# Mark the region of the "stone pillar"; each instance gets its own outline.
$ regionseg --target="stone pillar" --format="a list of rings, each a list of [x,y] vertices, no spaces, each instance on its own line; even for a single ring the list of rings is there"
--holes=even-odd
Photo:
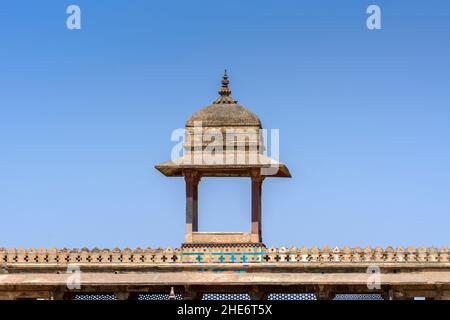
[[[116,299],[119,300],[129,300],[130,298],[130,294],[127,292],[116,292],[115,295],[116,295]]]
[[[317,293],[316,294],[316,299],[319,300],[333,300],[335,296],[335,294],[332,294],[328,292],[319,292]]]
[[[252,212],[251,217],[252,221],[251,230],[251,242],[258,243],[262,242],[261,222],[262,218],[262,197],[261,199],[262,191],[262,184],[264,177],[260,175],[260,170],[253,170],[251,173],[252,195]]]
[[[253,288],[249,291],[248,295],[249,294],[251,300],[267,300],[268,296],[268,293],[258,288]]]
[[[336,294],[331,291],[330,288],[328,288],[322,285],[319,285],[317,288],[315,293],[317,301],[318,300],[332,300],[334,299]]]
[[[414,296],[408,294],[406,291],[402,290],[394,290],[392,298],[392,300],[414,300]]]
[[[56,291],[52,291],[51,294],[50,300],[64,300],[64,291],[60,290],[54,290]]]
[[[183,297],[184,300],[202,300],[202,298],[203,294],[199,292],[186,292],[184,296]]]
[[[200,179],[200,177],[197,171],[189,171],[184,171],[184,175],[186,184],[186,231],[185,242],[189,243],[192,242],[192,233],[198,231],[198,186]]]
[[[385,288],[387,289],[384,289],[381,293],[382,298],[385,300],[394,300],[394,290],[389,288]]]

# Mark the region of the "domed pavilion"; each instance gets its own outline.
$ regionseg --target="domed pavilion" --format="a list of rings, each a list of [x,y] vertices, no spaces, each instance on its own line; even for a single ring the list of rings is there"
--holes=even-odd
[[[268,177],[280,177],[287,178],[291,177],[289,170],[284,164],[264,154],[265,150],[261,121],[256,114],[242,106],[231,95],[228,78],[226,70],[221,83],[218,98],[211,104],[193,113],[186,122],[185,130],[184,153],[179,157],[155,166],[162,174],[172,177],[176,176],[185,178],[186,188],[186,227],[185,244],[262,244],[261,223],[261,193],[263,180]],[[252,191],[251,228],[251,232],[198,232],[198,185],[202,177],[248,177],[252,180],[251,187]]]

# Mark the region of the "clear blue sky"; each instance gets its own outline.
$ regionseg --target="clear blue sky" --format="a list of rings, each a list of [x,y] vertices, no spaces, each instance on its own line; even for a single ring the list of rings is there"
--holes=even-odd
[[[442,246],[450,243],[450,1],[416,1],[265,1],[261,0],[201,1],[20,1],[2,1],[0,14],[0,246],[115,247],[178,246],[184,237],[184,182],[179,178],[166,178],[152,167],[170,158],[172,130],[182,127],[190,114],[215,100],[223,68],[228,68],[234,98],[260,116],[264,127],[280,129],[281,159],[290,169],[293,179],[266,179],[263,191],[263,238],[267,245]],[[204,179],[200,186],[200,230],[246,231],[250,226],[250,183],[246,180]],[[366,28],[366,9],[369,4],[379,4],[382,11],[382,30],[370,31]],[[69,31],[66,27],[66,6],[75,3],[82,9],[82,30]]]

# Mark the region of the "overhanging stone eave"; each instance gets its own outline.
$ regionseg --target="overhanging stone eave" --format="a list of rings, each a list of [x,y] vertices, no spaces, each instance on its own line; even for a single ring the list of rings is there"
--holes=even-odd
[[[251,170],[258,169],[263,169],[262,175],[268,178],[271,177],[290,178],[292,177],[288,169],[284,164],[280,163],[275,167],[265,164],[239,164],[209,165],[205,164],[197,165],[194,164],[190,165],[183,164],[179,165],[172,161],[168,161],[155,166],[156,169],[166,176],[171,177],[182,177],[185,170],[194,170],[199,172],[204,177],[251,177]]]

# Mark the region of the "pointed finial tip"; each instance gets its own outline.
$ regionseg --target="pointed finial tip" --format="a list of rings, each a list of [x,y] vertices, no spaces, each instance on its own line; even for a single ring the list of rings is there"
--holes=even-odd
[[[222,84],[224,84],[228,85],[229,81],[228,80],[227,69],[224,69],[224,74],[222,78]]]
[[[229,80],[228,79],[227,71],[225,68],[223,78],[221,82],[222,86],[222,89],[228,89]],[[222,92],[225,93],[227,92]]]
[[[221,82],[221,87],[219,91],[218,92],[220,96],[214,103],[219,104],[224,104],[237,103],[237,101],[230,97],[231,91],[229,88],[229,83],[227,71],[225,68],[224,73]]]

